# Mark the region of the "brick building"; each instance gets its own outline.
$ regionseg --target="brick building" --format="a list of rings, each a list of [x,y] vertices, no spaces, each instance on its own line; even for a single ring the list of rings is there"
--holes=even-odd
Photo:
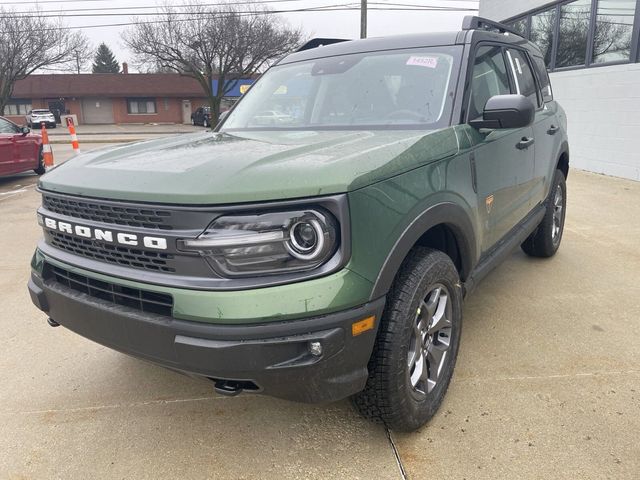
[[[191,114],[198,107],[207,104],[202,88],[196,80],[176,74],[130,74],[56,74],[32,75],[16,83],[12,98],[5,110],[5,116],[19,124],[24,123],[24,118],[30,109],[47,108],[56,113],[67,113],[77,115],[79,124],[171,123],[189,123]],[[235,99],[233,90],[222,106],[229,106]]]

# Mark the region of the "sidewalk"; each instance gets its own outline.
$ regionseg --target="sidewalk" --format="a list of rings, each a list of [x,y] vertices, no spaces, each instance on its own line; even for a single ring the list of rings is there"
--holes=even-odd
[[[189,125],[175,124],[136,124],[116,125],[112,124],[110,125],[80,125],[76,126],[76,130],[80,144],[87,143],[124,143],[156,138],[165,136],[203,131],[203,127]],[[56,129],[47,129],[51,144],[61,144],[70,143],[70,138],[68,130],[65,125],[58,125]]]

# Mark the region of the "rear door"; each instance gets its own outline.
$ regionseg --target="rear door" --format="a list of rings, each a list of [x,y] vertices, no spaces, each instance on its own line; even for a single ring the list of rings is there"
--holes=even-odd
[[[553,154],[553,140],[558,124],[555,120],[555,110],[547,107],[540,88],[539,75],[535,75],[535,66],[531,58],[525,50],[507,48],[507,56],[511,74],[516,88],[516,92],[529,98],[536,107],[536,115],[532,126],[535,143],[534,151],[535,155],[533,166],[532,184],[530,186],[530,209],[543,201],[545,195],[544,188],[544,174],[542,170],[548,165]],[[547,84],[546,92],[550,91],[548,76],[546,76]],[[545,73],[544,60],[540,59]]]
[[[12,124],[3,118],[0,118],[0,175],[4,175],[17,172],[19,169],[18,164],[16,160],[14,144],[13,138],[15,133],[12,128]]]
[[[538,82],[542,104],[542,108],[538,109],[533,127],[536,139],[535,152],[535,167],[534,176],[536,184],[535,200],[538,204],[545,199],[548,192],[546,191],[552,180],[546,177],[554,170],[549,166],[558,162],[557,154],[561,150],[562,136],[560,132],[560,119],[558,113],[558,106],[554,99],[549,77],[543,57],[530,56]]]
[[[475,143],[474,156],[476,187],[478,198],[478,211],[483,231],[481,246],[483,253],[488,251],[526,216],[530,210],[530,191],[534,168],[533,127],[519,129],[479,130],[470,129],[471,141]],[[477,47],[473,57],[470,101],[467,121],[481,119],[485,104],[492,96],[509,94],[516,88],[511,85],[504,48],[500,45],[482,44]]]

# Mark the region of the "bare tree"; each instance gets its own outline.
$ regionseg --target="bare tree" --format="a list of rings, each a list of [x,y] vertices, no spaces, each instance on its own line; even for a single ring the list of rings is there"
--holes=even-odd
[[[4,115],[4,109],[10,98],[16,81],[24,78],[39,69],[58,65],[62,66],[71,59],[74,43],[76,36],[68,30],[63,28],[61,23],[49,19],[43,14],[36,10],[27,14],[20,13],[0,7],[0,115]]]
[[[66,69],[71,70],[79,74],[87,69],[85,68],[90,62],[94,49],[88,38],[81,32],[79,31],[73,34],[72,45],[71,59]]]
[[[208,98],[214,123],[219,117],[221,100],[233,87],[237,79],[258,74],[276,59],[296,48],[302,40],[301,32],[287,27],[266,10],[256,11],[255,6],[248,12],[230,4],[222,7],[214,7],[201,4],[194,4],[192,0],[177,11],[170,6],[162,6],[155,24],[139,20],[134,27],[123,35],[124,42],[135,54],[139,62],[154,66],[155,70],[170,70],[197,80]]]

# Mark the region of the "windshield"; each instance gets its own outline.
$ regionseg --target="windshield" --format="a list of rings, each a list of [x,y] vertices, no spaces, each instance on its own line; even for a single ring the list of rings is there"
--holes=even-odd
[[[32,113],[35,114],[49,114],[52,113],[48,110],[33,110]]]
[[[234,130],[381,128],[433,128],[448,125],[458,69],[460,46],[437,47],[335,56],[276,66],[270,69],[249,91],[225,120],[221,128],[225,131]]]

